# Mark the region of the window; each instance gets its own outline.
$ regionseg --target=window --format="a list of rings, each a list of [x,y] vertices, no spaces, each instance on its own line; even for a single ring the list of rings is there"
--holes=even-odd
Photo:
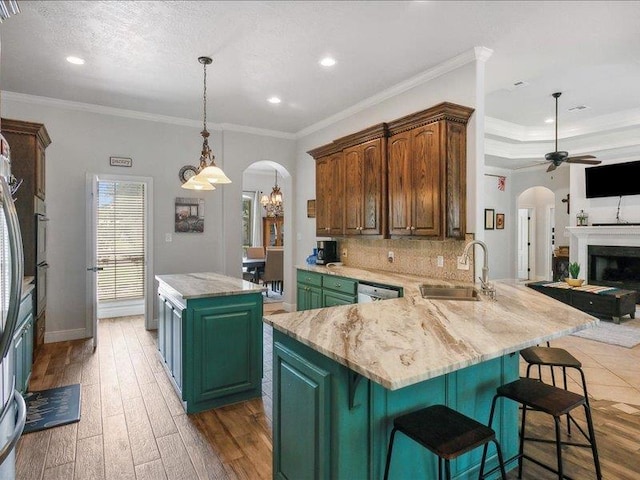
[[[246,255],[246,248],[253,246],[254,216],[254,210],[253,206],[256,193],[254,192],[244,191],[242,197],[242,239],[243,255]]]
[[[97,254],[97,265],[103,268],[98,274],[98,301],[121,300],[130,300],[144,298],[145,252],[145,185],[141,183],[116,181],[98,181]]]

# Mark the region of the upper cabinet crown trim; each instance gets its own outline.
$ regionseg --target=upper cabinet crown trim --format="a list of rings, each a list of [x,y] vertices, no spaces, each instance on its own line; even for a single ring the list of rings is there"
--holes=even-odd
[[[1,118],[1,131],[4,133],[9,132],[17,134],[30,135],[37,136],[43,147],[44,148],[51,144],[51,140],[47,131],[44,125],[39,123],[11,119]]]
[[[475,109],[468,107],[448,102],[443,102],[428,109],[408,115],[388,123],[389,134],[392,135],[431,123],[446,120],[466,125]]]

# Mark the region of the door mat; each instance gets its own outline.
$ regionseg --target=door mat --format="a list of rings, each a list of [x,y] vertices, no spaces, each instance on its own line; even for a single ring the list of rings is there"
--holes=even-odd
[[[25,396],[25,400],[27,408],[27,412],[24,430],[25,434],[71,423],[76,422],[80,420],[80,384],[75,384],[41,391],[31,392]]]
[[[630,320],[625,321],[622,318],[620,324],[615,324],[610,320],[601,320],[599,324],[595,327],[579,331],[571,335],[604,343],[622,346],[628,348],[633,348],[640,343],[640,319]]]

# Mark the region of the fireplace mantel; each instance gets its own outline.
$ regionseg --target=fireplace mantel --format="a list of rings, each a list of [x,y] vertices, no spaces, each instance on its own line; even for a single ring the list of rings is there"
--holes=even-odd
[[[571,233],[570,244],[570,261],[580,263],[582,270],[580,278],[588,278],[588,245],[621,246],[633,246],[640,247],[640,226],[623,225],[601,226],[565,227]]]

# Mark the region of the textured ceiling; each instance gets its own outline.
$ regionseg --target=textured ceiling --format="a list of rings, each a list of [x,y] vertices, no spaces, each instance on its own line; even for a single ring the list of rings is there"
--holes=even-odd
[[[196,57],[209,54],[215,60],[209,71],[209,120],[294,133],[478,45],[495,50],[487,65],[487,115],[520,125],[538,126],[553,113],[552,91],[564,90],[561,106],[588,104],[590,110],[561,116],[562,126],[610,113],[640,107],[640,36],[640,2],[286,2],[190,2],[20,1],[22,12],[0,26],[2,45],[0,84],[3,90],[197,120],[201,118],[202,68]],[[323,69],[316,62],[329,53],[339,62],[332,70]],[[86,58],[85,66],[73,66],[64,60],[69,54]],[[529,81],[530,86],[519,90],[507,89],[517,80]],[[265,100],[274,94],[283,98],[281,105],[271,105]]]

